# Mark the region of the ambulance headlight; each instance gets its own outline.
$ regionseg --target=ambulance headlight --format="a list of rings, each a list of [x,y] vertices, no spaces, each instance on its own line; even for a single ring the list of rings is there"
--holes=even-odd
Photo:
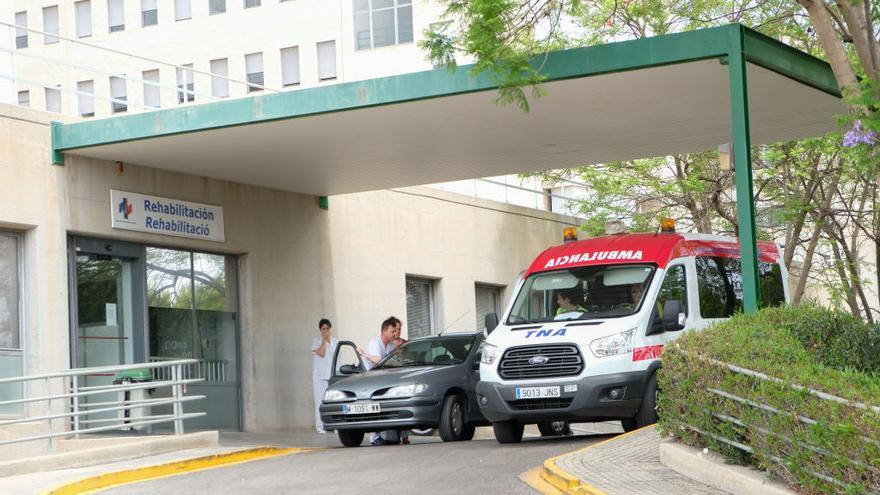
[[[496,359],[498,354],[498,347],[489,343],[485,343],[482,352],[480,360],[481,363],[489,365],[492,365]]]
[[[324,395],[323,402],[337,402],[346,400],[349,398],[344,392],[337,390],[331,389],[327,389]]]
[[[428,389],[428,385],[424,384],[408,384],[391,387],[385,393],[380,396],[375,396],[373,397],[386,399],[395,398],[404,398],[425,393]]]
[[[631,353],[633,349],[633,341],[636,329],[634,328],[623,332],[595,340],[590,343],[590,348],[593,354],[598,358],[618,355],[622,354]]]

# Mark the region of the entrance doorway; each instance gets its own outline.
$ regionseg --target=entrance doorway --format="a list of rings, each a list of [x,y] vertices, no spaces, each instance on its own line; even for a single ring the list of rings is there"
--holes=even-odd
[[[70,242],[71,310],[72,363],[74,367],[90,367],[196,358],[198,362],[184,370],[184,378],[204,378],[203,382],[188,386],[191,395],[205,395],[206,399],[184,406],[208,415],[186,422],[189,429],[240,430],[240,395],[238,343],[237,258],[233,256],[153,247],[117,241],[73,237]],[[111,384],[114,376],[97,374],[86,378],[85,386]],[[110,398],[96,396],[92,400],[99,403]],[[156,408],[151,412],[158,415],[169,412]],[[100,417],[89,415],[88,421],[100,421]],[[153,376],[158,380],[171,378],[166,376]]]

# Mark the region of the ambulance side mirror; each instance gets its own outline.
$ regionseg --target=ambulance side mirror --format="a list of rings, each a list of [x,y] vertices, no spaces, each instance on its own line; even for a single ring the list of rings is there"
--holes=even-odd
[[[493,313],[490,313],[485,315],[485,324],[486,334],[490,333],[497,327],[499,322],[497,314]]]
[[[662,317],[663,327],[664,331],[675,331],[682,330],[685,326],[686,316],[682,310],[682,306],[681,301],[674,299],[666,301],[663,305],[663,313]]]

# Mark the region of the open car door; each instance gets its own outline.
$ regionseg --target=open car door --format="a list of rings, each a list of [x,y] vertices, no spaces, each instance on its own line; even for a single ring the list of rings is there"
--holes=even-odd
[[[355,344],[350,341],[339,341],[335,351],[332,366],[332,373],[328,383],[332,384],[342,379],[355,374],[359,374],[364,372],[364,366]]]

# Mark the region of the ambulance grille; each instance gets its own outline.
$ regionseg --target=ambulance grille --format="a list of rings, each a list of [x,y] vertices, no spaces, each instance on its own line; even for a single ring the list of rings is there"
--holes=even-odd
[[[562,377],[579,375],[583,370],[584,362],[578,347],[571,344],[542,345],[518,347],[507,349],[499,362],[499,374],[504,379],[518,379]],[[548,358],[545,364],[530,364],[530,359],[537,356]]]

